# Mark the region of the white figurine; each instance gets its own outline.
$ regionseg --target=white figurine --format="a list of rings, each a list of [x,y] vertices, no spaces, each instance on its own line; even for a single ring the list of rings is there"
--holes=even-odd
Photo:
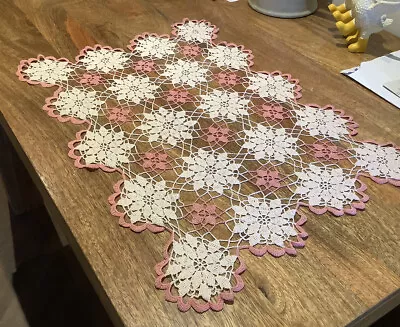
[[[333,13],[333,15],[338,21],[336,25],[340,32],[347,37],[348,49],[351,52],[363,52],[367,49],[368,40],[371,34],[379,32],[391,24],[394,20],[387,17],[388,13],[392,14],[395,12],[400,10],[400,1],[392,0],[385,1],[383,0],[346,0],[345,3],[337,7],[334,5],[330,5],[329,8]]]

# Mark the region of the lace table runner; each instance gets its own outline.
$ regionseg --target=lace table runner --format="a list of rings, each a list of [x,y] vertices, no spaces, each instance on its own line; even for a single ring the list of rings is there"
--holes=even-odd
[[[307,233],[301,228],[307,219],[298,211],[299,207],[307,207],[318,215],[328,211],[337,216],[345,214],[353,215],[364,208],[368,197],[359,176],[368,176],[377,183],[390,183],[400,187],[400,150],[392,144],[379,145],[373,142],[359,142],[353,139],[357,126],[349,116],[331,106],[306,105],[296,102],[301,96],[301,86],[289,74],[251,71],[253,54],[242,46],[224,42],[214,43],[218,29],[209,22],[184,19],[181,23],[173,24],[172,36],[145,33],[130,40],[129,51],[99,45],[84,48],[76,58],[76,62],[44,56],[21,61],[17,73],[20,80],[45,87],[58,86],[58,90],[45,101],[44,110],[59,121],[85,126],[69,144],[69,154],[78,168],[99,168],[106,172],[118,171],[122,176],[109,199],[112,214],[119,219],[119,224],[136,232],[147,229],[154,233],[166,230],[172,235],[165,249],[165,259],[156,266],[156,287],[165,290],[166,299],[176,303],[183,312],[193,307],[197,312],[222,309],[225,301],[233,301],[233,294],[245,286],[240,275],[246,268],[239,254],[246,249],[259,256],[269,253],[277,257],[286,254],[296,255],[296,248],[303,247]]]

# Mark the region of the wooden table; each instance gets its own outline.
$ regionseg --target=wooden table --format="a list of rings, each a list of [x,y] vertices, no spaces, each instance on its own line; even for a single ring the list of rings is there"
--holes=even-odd
[[[52,216],[61,226],[115,324],[130,326],[340,326],[350,323],[364,325],[373,321],[399,303],[400,269],[399,238],[400,192],[391,185],[378,185],[366,179],[371,199],[365,212],[339,218],[330,215],[316,216],[307,212],[308,221],[305,227],[310,236],[304,249],[300,250],[297,257],[284,256],[278,259],[268,256],[259,259],[248,253],[243,254],[248,268],[244,275],[245,289],[235,296],[234,305],[226,305],[222,312],[180,313],[175,305],[164,301],[164,293],[154,288],[154,265],[162,259],[163,246],[168,237],[167,232],[155,235],[148,232],[135,234],[118,226],[116,219],[110,215],[107,198],[120,175],[74,168],[72,161],[67,155],[67,144],[81,127],[51,119],[41,109],[45,98],[54,93],[54,88],[33,87],[18,81],[14,73],[20,60],[42,54],[73,59],[81,47],[97,43],[124,48],[134,35],[144,32],[169,33],[171,24],[185,17],[209,20],[221,28],[219,39],[241,44],[253,50],[255,57],[255,70],[280,70],[300,79],[303,90],[303,103],[332,104],[347,111],[360,124],[359,139],[400,142],[400,111],[339,73],[342,69],[355,66],[364,61],[400,48],[400,40],[386,32],[373,36],[366,54],[350,54],[336,30],[333,19],[326,8],[327,1],[320,1],[321,8],[313,15],[302,19],[284,20],[267,17],[252,11],[245,0],[233,3],[222,0],[152,0],[89,1],[57,0],[14,1],[0,0],[0,77],[1,123],[41,192]]]

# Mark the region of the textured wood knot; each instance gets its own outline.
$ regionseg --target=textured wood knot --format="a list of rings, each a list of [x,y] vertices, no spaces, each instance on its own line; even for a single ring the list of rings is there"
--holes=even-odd
[[[267,290],[263,287],[265,286],[259,286],[258,288],[264,296],[268,299],[268,295]]]

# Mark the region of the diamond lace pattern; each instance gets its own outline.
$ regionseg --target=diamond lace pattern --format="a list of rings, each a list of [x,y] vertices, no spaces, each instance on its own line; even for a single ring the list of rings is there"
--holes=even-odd
[[[109,198],[112,214],[118,217],[120,225],[138,232],[148,229],[153,232],[168,231],[172,237],[165,250],[165,259],[156,266],[156,286],[165,290],[167,300],[177,303],[180,310],[194,309],[199,312],[222,309],[224,302],[233,300],[233,293],[244,288],[240,275],[245,268],[239,254],[246,249],[257,255],[268,253],[277,256],[296,253],[296,248],[304,246],[307,235],[302,226],[306,220],[297,208],[305,206],[318,215],[328,211],[336,215],[355,214],[369,198],[364,192],[366,187],[358,178],[362,173],[380,183],[400,184],[400,152],[396,146],[353,140],[357,125],[341,111],[330,106],[304,105],[298,102],[301,89],[297,81],[289,75],[278,72],[252,72],[252,52],[234,44],[214,42],[218,29],[209,22],[185,20],[174,25],[171,36],[145,33],[131,40],[128,51],[98,45],[84,48],[74,61],[41,56],[20,62],[17,73],[21,81],[46,86],[58,85],[59,89],[46,102],[44,108],[51,117],[85,126],[69,144],[71,157],[77,167],[99,168],[105,171],[119,171],[124,178],[113,187],[115,191]]]

